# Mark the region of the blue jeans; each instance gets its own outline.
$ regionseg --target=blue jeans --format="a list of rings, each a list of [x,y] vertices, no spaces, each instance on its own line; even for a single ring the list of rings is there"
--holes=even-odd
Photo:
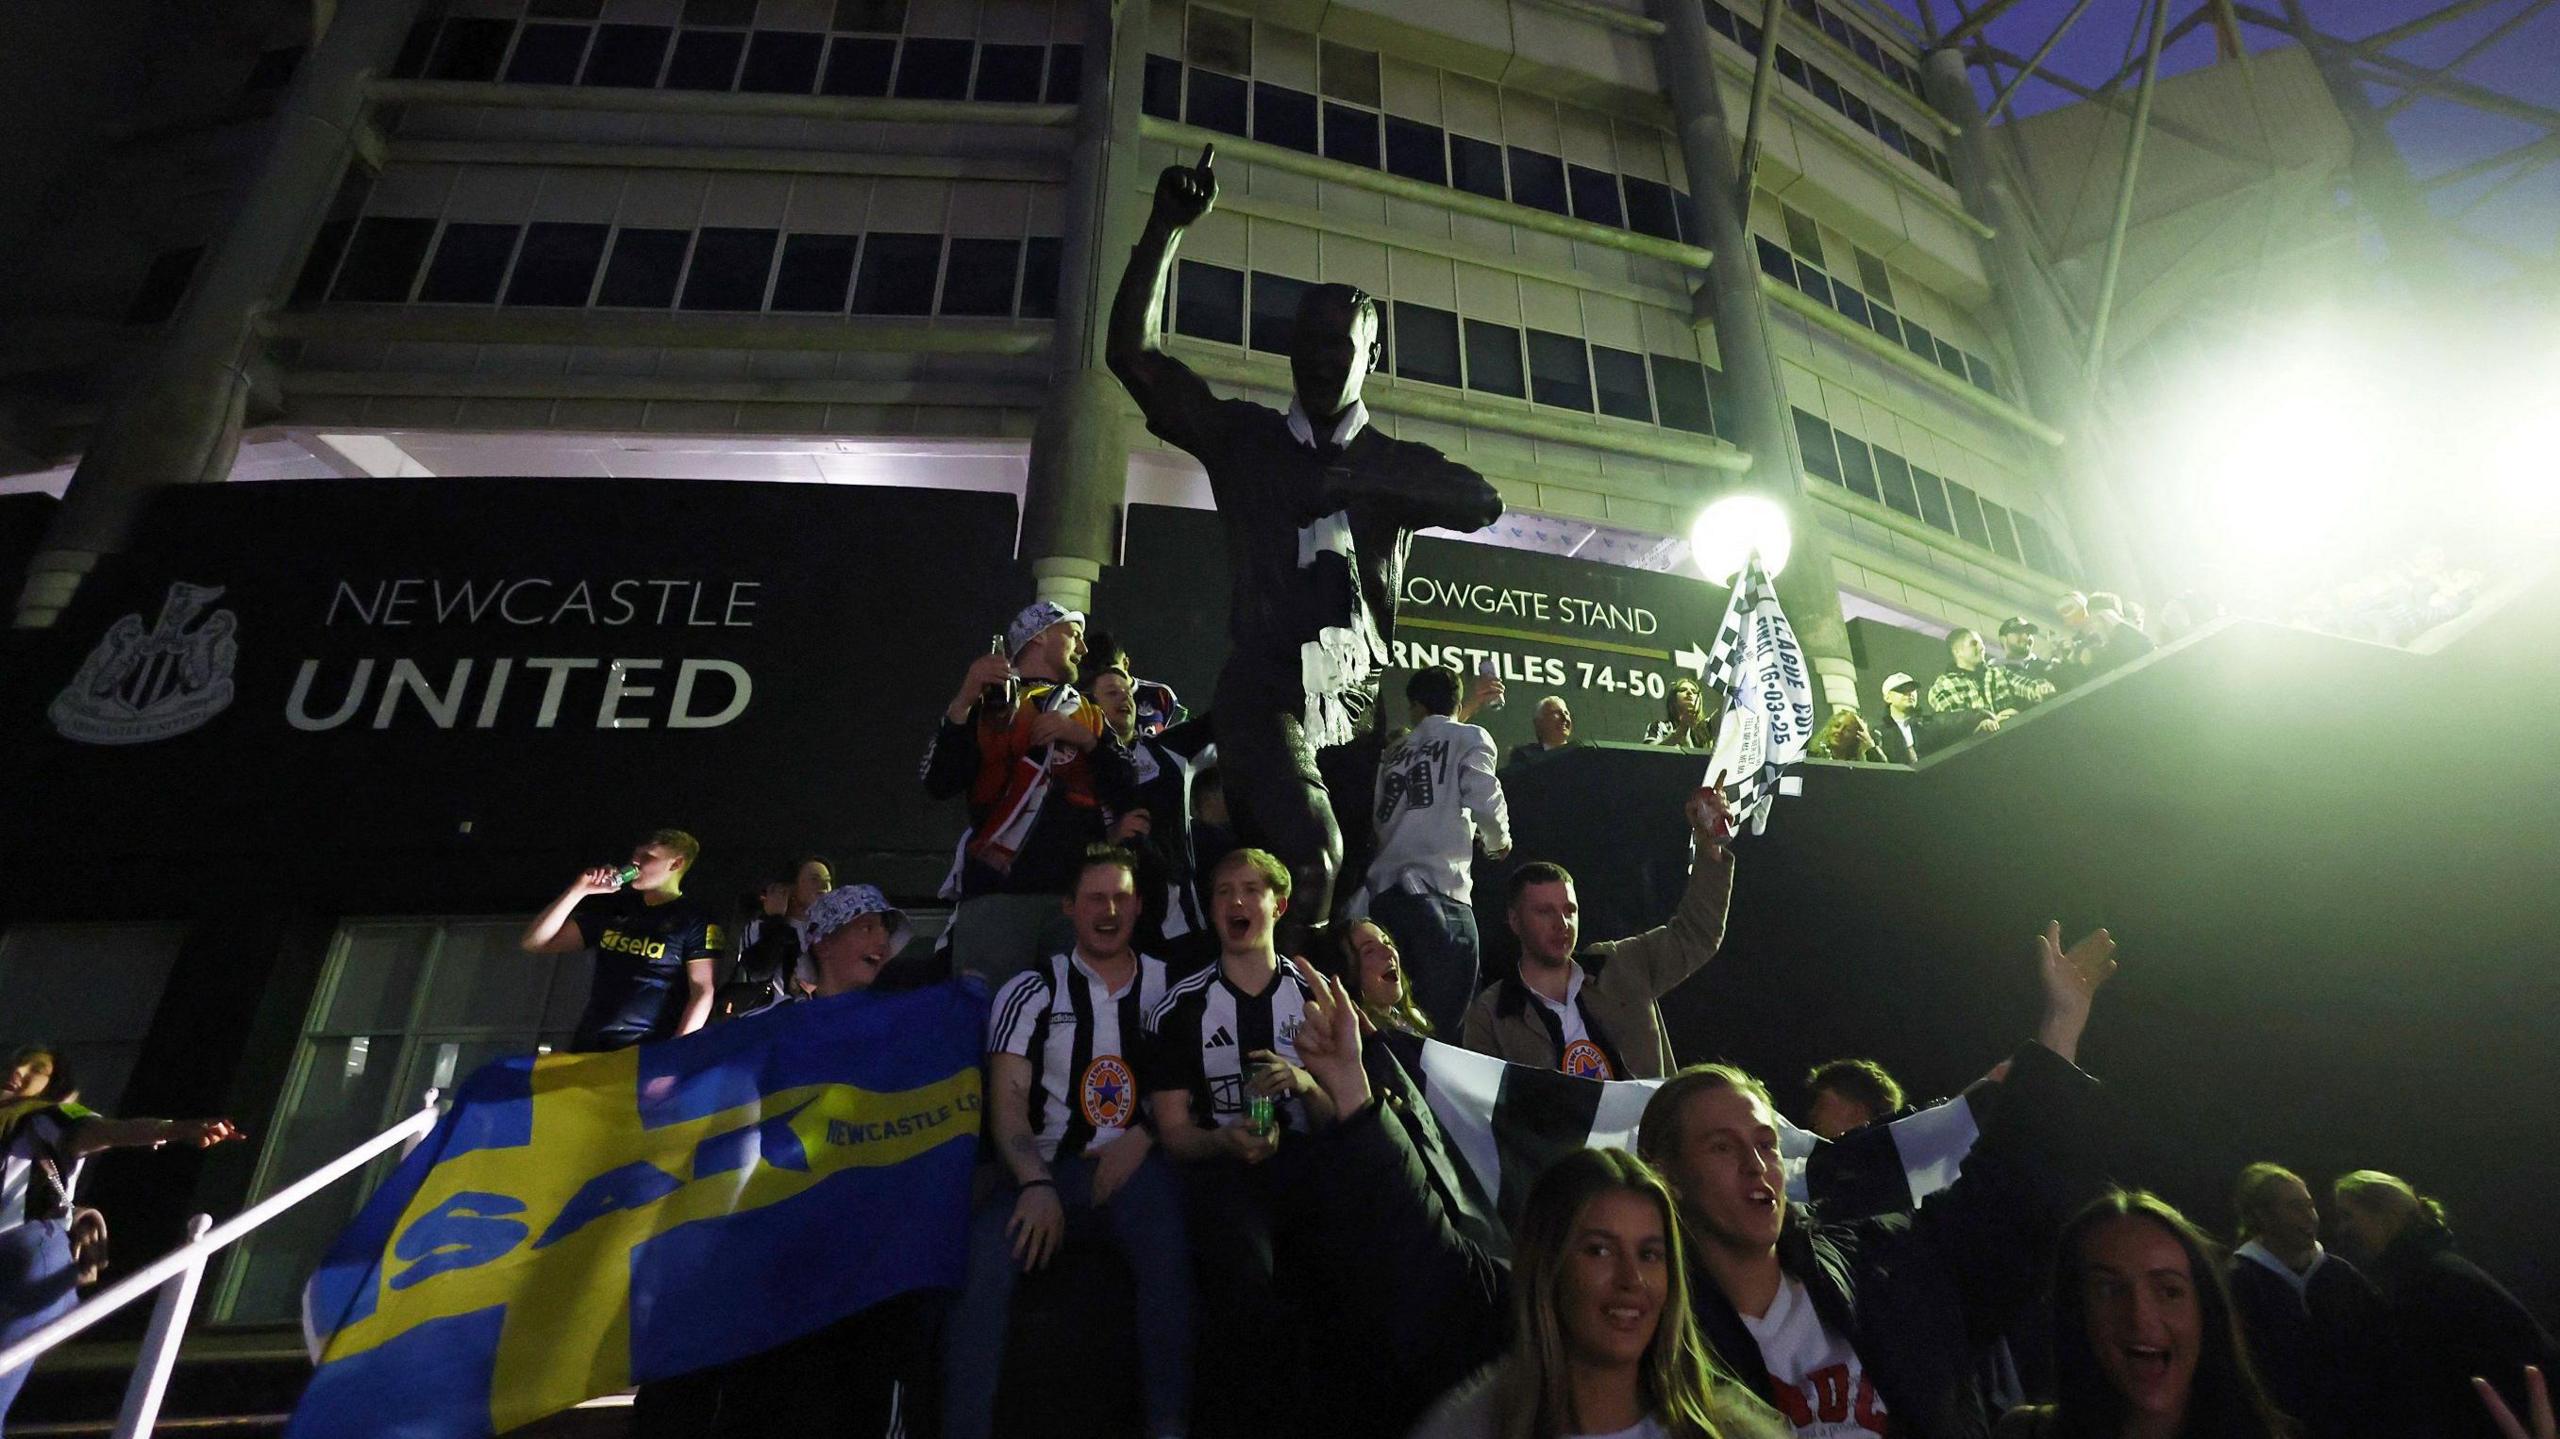
[[[1150,1153],[1109,1201],[1097,1209],[1091,1198],[1096,1162],[1086,1157],[1051,1164],[1071,1241],[1104,1226],[1130,1266],[1135,1280],[1138,1363],[1147,1436],[1187,1434],[1191,1398],[1194,1285],[1182,1194],[1171,1168],[1160,1153]],[[946,1328],[943,1439],[986,1439],[992,1432],[1012,1299],[1019,1271],[1006,1230],[1016,1204],[1016,1192],[1004,1187],[980,1207],[973,1220],[967,1276]]]
[[[76,1271],[65,1222],[47,1220],[27,1222],[0,1234],[0,1349],[16,1342],[73,1308],[77,1302]],[[32,1363],[0,1376],[0,1421],[4,1418],[32,1369]]]
[[[1480,944],[1474,909],[1470,905],[1440,894],[1417,894],[1393,888],[1371,898],[1368,917],[1392,935],[1408,974],[1416,1003],[1430,1020],[1439,1039],[1457,1044],[1466,1012],[1477,990]]]

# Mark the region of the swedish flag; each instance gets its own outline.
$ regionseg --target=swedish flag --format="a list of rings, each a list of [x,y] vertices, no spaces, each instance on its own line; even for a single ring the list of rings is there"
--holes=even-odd
[[[456,1103],[374,1196],[326,1257],[305,1292],[305,1328],[319,1366],[288,1428],[289,1439],[451,1439],[504,1432],[592,1397],[762,1351],[906,1290],[958,1284],[964,1261],[969,1178],[978,1130],[985,1000],[975,988],[953,984],[901,995],[853,994],[799,1004],[667,1042],[607,1054],[510,1058],[480,1069],[460,1086]]]

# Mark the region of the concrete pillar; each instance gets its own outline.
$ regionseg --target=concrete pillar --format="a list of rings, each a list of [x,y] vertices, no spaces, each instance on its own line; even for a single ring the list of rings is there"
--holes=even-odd
[[[2062,500],[2087,587],[2139,594],[2144,588],[2135,530],[2107,472],[2102,424],[2086,388],[2084,360],[2066,316],[2036,263],[2021,202],[1993,161],[1987,127],[1961,52],[1950,48],[1929,52],[1922,70],[1931,106],[1959,126],[1951,157],[1966,207],[1994,231],[1987,246],[1993,297],[2009,333],[2029,408],[2067,437],[2056,457]]]
[[[236,455],[261,316],[284,297],[356,153],[369,79],[393,63],[416,17],[421,0],[345,0],[299,69],[276,122],[272,146],[230,224],[203,264],[161,347],[133,387],[117,397],[93,434],[40,550],[32,557],[14,619],[21,628],[50,627],[102,557],[121,552],[151,494],[162,484],[223,481]]]
[[[1696,299],[1699,319],[1713,324],[1724,377],[1715,415],[1723,437],[1750,453],[1753,465],[1738,489],[1760,494],[1782,505],[1792,531],[1792,558],[1777,579],[1778,595],[1818,680],[1823,704],[1857,707],[1856,675],[1827,540],[1821,528],[1816,501],[1807,494],[1792,416],[1770,338],[1766,307],[1738,193],[1738,144],[1729,131],[1704,12],[1696,0],[1656,0],[1655,11],[1665,28],[1656,41],[1657,65],[1672,100],[1699,241],[1715,254]]]
[[[1128,454],[1123,391],[1104,363],[1107,318],[1118,275],[1139,226],[1134,173],[1143,162],[1139,129],[1144,71],[1147,0],[1086,0],[1082,93],[1064,203],[1059,305],[1052,347],[1052,380],[1032,440],[1021,549],[1031,564],[1038,596],[1080,610],[1090,607],[1093,586],[1112,554],[1114,516],[1125,492]]]

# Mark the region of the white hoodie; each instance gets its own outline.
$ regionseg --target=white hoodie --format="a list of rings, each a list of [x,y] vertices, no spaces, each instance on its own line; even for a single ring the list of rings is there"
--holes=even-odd
[[[1485,728],[1430,714],[1386,751],[1380,763],[1373,814],[1379,842],[1362,893],[1352,902],[1351,913],[1365,916],[1369,896],[1393,889],[1440,895],[1463,903],[1471,902],[1471,866],[1478,837],[1489,855],[1502,854],[1511,846],[1506,800],[1496,774],[1497,750]]]

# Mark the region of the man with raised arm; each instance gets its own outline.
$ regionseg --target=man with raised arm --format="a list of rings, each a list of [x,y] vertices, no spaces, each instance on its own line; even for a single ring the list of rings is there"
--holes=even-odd
[[[1502,501],[1485,478],[1423,444],[1391,438],[1372,427],[1360,390],[1380,355],[1377,304],[1355,286],[1315,284],[1301,300],[1288,345],[1295,398],[1285,413],[1241,399],[1219,400],[1192,370],[1166,352],[1156,328],[1181,233],[1212,210],[1218,190],[1209,146],[1196,167],[1169,166],[1159,178],[1151,214],[1120,283],[1110,321],[1107,362],[1141,408],[1151,432],[1201,461],[1224,525],[1232,580],[1229,651],[1211,705],[1227,795],[1244,839],[1277,853],[1291,872],[1294,910],[1310,925],[1325,921],[1347,845],[1327,792],[1337,788],[1365,804],[1375,761],[1374,711],[1412,532],[1423,528],[1476,531],[1500,517]],[[1364,835],[1353,833],[1350,850],[1358,858]]]
[[[1521,946],[1517,970],[1487,986],[1467,1010],[1461,1038],[1465,1048],[1517,1063],[1603,1080],[1660,1077],[1677,1064],[1657,1001],[1711,960],[1722,942],[1733,879],[1732,818],[1717,783],[1699,788],[1684,807],[1696,846],[1691,879],[1670,922],[1633,937],[1581,947],[1578,902],[1573,878],[1561,865],[1543,861],[1522,865],[1509,879],[1508,921]]]

